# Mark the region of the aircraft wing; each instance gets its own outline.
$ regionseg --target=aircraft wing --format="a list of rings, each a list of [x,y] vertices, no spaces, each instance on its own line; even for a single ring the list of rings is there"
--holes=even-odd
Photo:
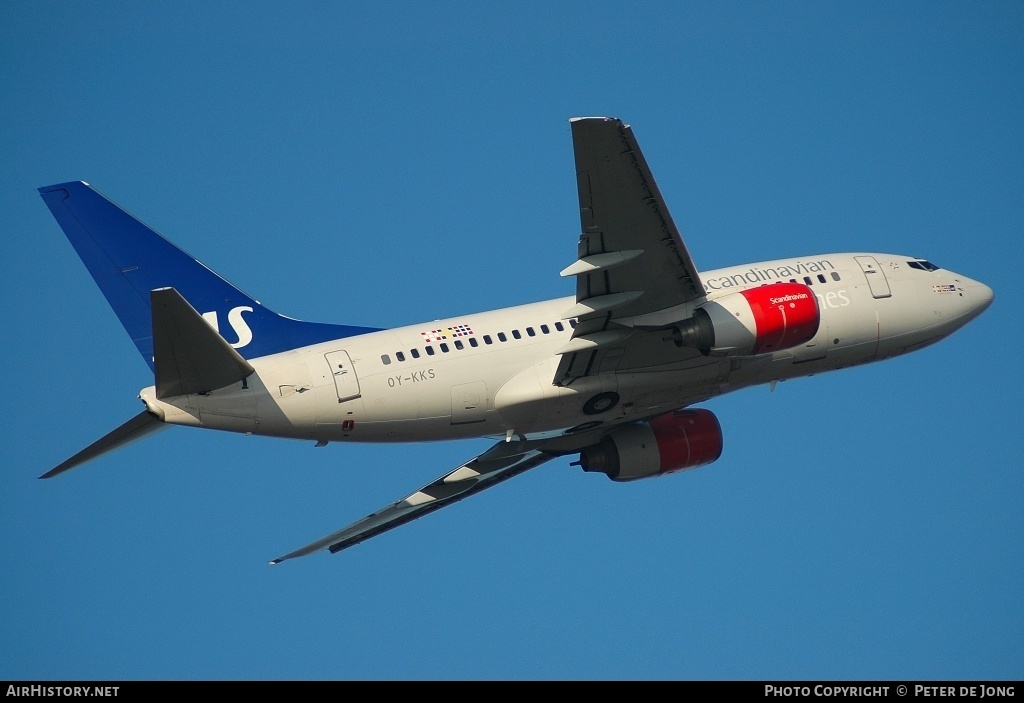
[[[465,498],[555,458],[558,454],[540,450],[545,443],[537,439],[517,442],[499,442],[485,452],[406,497],[338,531],[271,561],[272,565],[324,549],[335,553],[384,532],[400,526],[445,506]]]
[[[675,310],[677,320],[689,316],[688,305],[707,296],[691,257],[675,225],[630,127],[616,118],[588,117],[571,120],[578,188],[581,225],[577,262],[562,271],[562,276],[576,275],[576,305],[564,313],[564,319],[577,318],[572,342],[566,347],[555,381],[569,384],[573,378],[613,370],[621,371],[665,363],[668,358],[678,359],[678,353],[664,346],[663,335],[639,329],[658,327],[659,319],[670,320]]]

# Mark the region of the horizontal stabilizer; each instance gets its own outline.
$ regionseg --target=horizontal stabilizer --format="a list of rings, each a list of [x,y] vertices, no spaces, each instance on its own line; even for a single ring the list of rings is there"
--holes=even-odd
[[[228,386],[243,380],[254,372],[253,367],[173,288],[162,288],[151,292],[151,299],[156,397],[160,398],[188,394],[205,393]]]
[[[50,478],[69,470],[109,452],[146,437],[168,427],[146,410],[131,419],[75,455],[39,477]]]

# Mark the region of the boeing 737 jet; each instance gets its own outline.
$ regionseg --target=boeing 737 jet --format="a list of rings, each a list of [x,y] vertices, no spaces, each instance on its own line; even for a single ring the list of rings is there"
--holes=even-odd
[[[913,256],[879,253],[827,253],[699,271],[681,238],[630,127],[616,118],[591,117],[571,119],[581,226],[575,257],[568,253],[561,276],[575,278],[575,296],[389,329],[302,322],[272,312],[81,181],[40,188],[41,195],[154,374],[154,384],[140,391],[141,413],[41,477],[49,478],[167,426],[179,425],[316,442],[400,442],[491,437],[494,445],[425,486],[338,531],[271,561],[276,563],[322,550],[337,552],[562,456],[587,471],[604,473],[614,481],[631,481],[691,469],[716,461],[723,451],[723,433],[713,412],[695,406],[726,392],[881,360],[924,348],[959,329],[991,305],[994,293],[986,285]]]

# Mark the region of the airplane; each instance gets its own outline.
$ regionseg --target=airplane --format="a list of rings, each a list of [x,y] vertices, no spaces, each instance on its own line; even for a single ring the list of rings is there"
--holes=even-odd
[[[629,125],[608,116],[570,119],[582,226],[576,256],[560,275],[576,279],[574,296],[388,329],[298,321],[272,312],[82,181],[40,187],[41,196],[154,374],[154,383],[138,394],[144,409],[124,424],[41,476],[47,479],[171,425],[328,443],[414,442],[471,438],[493,438],[491,447],[403,498],[335,532],[272,560],[271,564],[325,550],[336,553],[560,457],[579,455],[571,464],[624,483],[710,465],[723,453],[723,432],[715,414],[698,405],[724,393],[892,358],[937,343],[979,315],[994,301],[991,287],[917,257],[880,253],[831,253],[745,264],[699,272],[674,222]]]

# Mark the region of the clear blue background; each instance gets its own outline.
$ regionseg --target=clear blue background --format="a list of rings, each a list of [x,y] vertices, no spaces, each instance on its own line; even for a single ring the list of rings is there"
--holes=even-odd
[[[1020,2],[739,2],[149,3],[12,1],[0,5],[0,201],[4,233],[0,272],[2,354],[0,513],[0,679],[1024,679],[1024,542],[1020,285],[1024,220],[1024,7]],[[717,464],[684,474],[622,486],[558,461],[338,555],[319,554],[271,568],[266,561],[375,510],[455,467],[488,442],[330,447],[175,428],[49,482],[36,477],[139,411],[136,393],[153,379],[34,189],[83,178],[269,306],[301,320],[392,326],[572,294],[557,272],[573,261],[579,225],[568,118],[611,114],[631,123],[697,264],[704,269],[782,257],[864,249],[924,257],[993,286],[997,301],[981,318],[939,345],[881,364],[739,392],[708,403],[723,423],[727,448]]]

